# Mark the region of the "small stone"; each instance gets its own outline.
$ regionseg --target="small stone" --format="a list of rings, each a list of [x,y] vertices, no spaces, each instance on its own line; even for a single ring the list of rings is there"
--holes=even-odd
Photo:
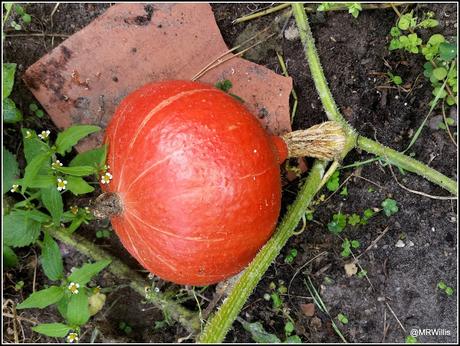
[[[289,27],[284,31],[284,36],[287,40],[292,41],[298,38],[299,37],[299,33],[298,28],[294,25],[293,25]]]
[[[354,262],[352,262],[345,264],[344,267],[346,274],[347,277],[350,277],[356,274],[358,270],[358,268]]]
[[[414,246],[415,244],[411,241],[410,240],[407,242],[407,246],[410,247]]]
[[[395,245],[395,247],[396,247],[400,248],[405,247],[406,244],[400,239]]]

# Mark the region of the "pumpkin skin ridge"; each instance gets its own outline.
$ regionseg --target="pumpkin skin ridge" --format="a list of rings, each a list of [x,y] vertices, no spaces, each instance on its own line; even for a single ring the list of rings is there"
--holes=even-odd
[[[207,233],[202,233],[215,238],[218,234],[227,235],[229,240],[229,245],[225,244],[225,240],[222,241],[222,246],[218,245],[214,242],[211,249],[212,251],[206,254],[206,246],[198,247],[204,252],[201,256],[201,261],[216,262],[205,265],[200,270],[200,262],[193,258],[187,258],[187,248],[181,248],[176,252],[171,253],[164,257],[164,251],[170,252],[175,247],[172,245],[165,247],[166,244],[174,244],[170,235],[162,234],[158,242],[154,239],[156,235],[152,232],[147,232],[153,227],[161,228],[165,229],[164,225],[152,223],[148,213],[144,213],[148,206],[139,211],[136,207],[136,204],[150,204],[150,208],[155,208],[154,201],[148,202],[147,200],[148,192],[145,196],[141,196],[144,190],[148,190],[150,185],[142,183],[137,189],[133,181],[140,170],[128,173],[130,160],[135,160],[135,150],[132,157],[126,154],[126,141],[117,143],[113,146],[110,144],[117,140],[117,131],[122,131],[126,123],[131,121],[131,116],[143,116],[140,114],[136,115],[129,104],[124,106],[121,110],[127,110],[125,114],[118,114],[118,117],[113,124],[112,131],[107,137],[109,144],[109,151],[112,151],[108,157],[113,161],[110,165],[119,169],[120,164],[125,165],[123,178],[117,182],[113,179],[115,184],[103,187],[119,194],[123,201],[125,208],[124,212],[119,216],[112,218],[115,224],[120,224],[115,220],[120,217],[122,219],[127,215],[130,221],[121,222],[119,227],[124,229],[119,231],[114,227],[121,237],[123,244],[131,240],[131,244],[125,246],[134,258],[138,259],[145,268],[164,279],[182,284],[203,285],[217,282],[241,271],[249,263],[260,248],[272,235],[276,225],[279,213],[281,192],[276,190],[278,185],[280,188],[280,182],[279,163],[271,141],[265,131],[252,114],[250,114],[250,119],[255,121],[255,124],[244,124],[244,128],[240,129],[234,124],[229,126],[229,130],[227,132],[235,138],[240,131],[244,132],[246,137],[250,129],[254,129],[254,136],[262,137],[256,140],[256,146],[261,146],[262,153],[250,157],[253,162],[248,165],[243,165],[235,171],[234,175],[222,176],[229,180],[216,180],[216,184],[210,187],[211,192],[213,188],[217,192],[219,188],[225,189],[226,184],[235,184],[243,189],[248,188],[252,190],[261,183],[263,187],[263,194],[256,198],[251,197],[256,205],[250,209],[255,210],[260,206],[264,210],[260,213],[270,213],[270,220],[266,220],[262,223],[263,227],[256,224],[253,230],[244,227],[244,219],[234,225],[242,225],[242,231],[238,233],[238,230],[230,231],[231,227],[216,229],[214,233],[209,227]],[[179,247],[184,247],[195,246],[189,242],[198,243],[206,243],[206,241],[196,241],[198,238],[193,236],[188,237],[183,234],[176,234],[176,239],[181,240]],[[179,265],[181,269],[174,272],[171,267],[165,269],[165,264],[160,264],[162,258],[168,260],[170,256],[173,260],[170,264],[174,267]],[[254,161],[258,159],[259,155],[262,163],[268,159],[268,165],[255,170],[250,167],[255,167]],[[232,252],[232,247],[246,247],[246,242],[255,242],[256,244],[246,250]],[[218,95],[224,95],[229,98],[231,97],[219,90],[207,89],[198,89],[206,95],[202,98],[212,97],[205,92],[213,90]],[[235,262],[234,266],[230,265],[225,265],[224,272],[219,272],[219,266],[223,261],[227,257],[227,262]],[[142,220],[148,220],[149,227],[142,226],[139,221],[134,219],[133,213]],[[164,164],[158,164],[159,161],[169,162],[166,158],[161,158],[155,163],[157,169],[150,169],[154,172]],[[225,155],[224,159],[216,158],[215,169],[219,170],[218,162],[229,160]],[[182,149],[186,151],[199,144],[193,141],[192,145]],[[221,250],[230,252],[226,257],[220,255]],[[257,216],[253,221],[249,221],[249,226],[257,221],[261,216]],[[249,111],[246,109],[240,116],[244,118]],[[222,136],[225,132],[218,129],[218,136]],[[122,150],[117,157],[116,150],[117,147]],[[254,185],[250,178],[257,179],[258,182]],[[143,131],[139,131],[138,138],[142,138]],[[175,197],[180,200],[181,196],[178,195],[171,197],[171,201]],[[237,252],[242,259],[234,258]],[[273,192],[268,188],[267,184],[272,185]],[[197,91],[195,96],[200,97],[201,93]],[[117,184],[121,185],[120,189],[114,188]],[[167,170],[169,167],[161,167],[162,170]],[[212,146],[212,141],[205,145]],[[137,255],[132,249],[137,248]],[[129,183],[133,185],[131,192],[131,186],[127,187]],[[253,234],[256,231],[261,233],[257,235]],[[237,176],[236,172],[244,172]],[[210,243],[215,239],[206,240]],[[239,197],[244,199],[244,193]],[[126,234],[132,234],[128,239]],[[238,239],[241,246],[236,244]],[[270,151],[263,149],[270,147]],[[212,154],[208,159],[212,161]],[[246,147],[251,146],[249,141]],[[170,185],[173,190],[175,185]],[[183,218],[179,213],[178,218]],[[170,183],[164,182],[165,186]],[[135,125],[131,127],[133,128],[135,132]],[[197,179],[196,184],[201,180]],[[138,145],[133,145],[134,149]],[[170,154],[174,156],[176,152]],[[230,157],[235,157],[233,153]],[[140,168],[140,164],[135,166]],[[225,169],[230,169],[227,165]],[[234,211],[234,215],[239,214]],[[250,231],[247,236],[246,231]],[[150,233],[148,237],[144,235]],[[157,118],[153,115],[152,119]],[[147,127],[150,123],[151,122],[147,122]],[[243,219],[247,216],[241,216]],[[145,260],[144,257],[150,257]],[[201,134],[205,135],[206,131]],[[132,215],[125,214],[127,212]],[[182,263],[178,262],[182,259]],[[204,240],[207,238],[201,237]],[[231,134],[233,130],[235,133]],[[205,189],[202,191],[209,191]]]
[[[215,92],[219,90],[201,89],[191,90],[183,91],[178,94],[172,96],[165,100],[161,102],[150,111],[141,123],[134,135],[133,139],[131,141],[128,146],[128,148],[126,160],[130,159],[129,158],[128,154],[130,154],[135,143],[140,134],[145,128],[147,124],[155,115],[157,113],[161,111],[165,108],[173,105],[177,101],[184,97],[198,93],[204,91],[208,91],[206,92],[213,91]],[[121,166],[120,176],[118,185],[117,190],[120,190],[122,184],[124,173],[125,161]]]

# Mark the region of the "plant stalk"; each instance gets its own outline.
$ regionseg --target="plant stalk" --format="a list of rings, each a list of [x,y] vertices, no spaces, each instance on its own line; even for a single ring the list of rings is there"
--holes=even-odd
[[[71,235],[67,234],[61,229],[56,229],[50,228],[49,233],[55,238],[69,246],[74,248],[81,253],[90,258],[96,261],[106,259],[110,259],[111,263],[108,268],[110,272],[120,279],[129,280],[129,286],[135,291],[147,299],[158,308],[183,325],[189,332],[196,333],[200,332],[200,321],[197,314],[185,308],[179,304],[164,297],[162,293],[150,291],[147,295],[146,288],[150,288],[151,284],[140,275],[132,270],[132,269],[117,258],[111,255],[107,252],[83,237],[75,234]]]
[[[458,195],[457,183],[448,177],[428,166],[412,158],[372,140],[362,136],[358,136],[357,147],[368,152],[382,157],[390,163],[407,171],[420,175],[426,179],[444,188],[456,196]]]
[[[317,191],[326,168],[327,162],[316,160],[311,170],[309,175],[301,189],[296,200],[289,208],[283,220],[279,225],[275,233],[271,238],[259,252],[243,273],[240,278],[234,286],[231,292],[218,311],[208,321],[203,332],[200,336],[198,342],[203,343],[215,343],[222,342],[244,304],[247,300],[268,268],[278,255],[295,230],[304,213]]]

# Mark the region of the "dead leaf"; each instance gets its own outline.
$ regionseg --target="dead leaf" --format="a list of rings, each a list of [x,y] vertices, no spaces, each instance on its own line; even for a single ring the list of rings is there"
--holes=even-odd
[[[346,274],[347,277],[350,277],[354,275],[358,272],[358,268],[353,260],[352,262],[348,263],[345,264],[344,267]]]
[[[300,306],[302,311],[304,315],[310,317],[314,316],[315,312],[315,306],[313,303],[310,303],[306,304],[301,304]]]

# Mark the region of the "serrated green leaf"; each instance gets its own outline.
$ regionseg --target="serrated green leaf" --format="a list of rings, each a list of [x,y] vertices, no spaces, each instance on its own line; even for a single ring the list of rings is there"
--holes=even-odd
[[[23,194],[27,188],[38,174],[40,170],[41,169],[45,166],[48,160],[50,159],[51,155],[50,153],[42,153],[38,155],[26,166],[24,176],[22,180],[21,190],[22,190]]]
[[[33,308],[37,308],[42,309],[61,300],[64,295],[64,288],[57,286],[51,286],[51,287],[32,293],[29,297],[16,307],[18,309]]]
[[[46,223],[51,221],[51,217],[48,215],[44,213],[34,209],[30,210],[15,210],[14,213],[22,217],[29,218],[40,223]]]
[[[75,156],[75,157],[69,164],[70,167],[81,166],[94,166],[98,168],[102,168],[105,165],[107,153],[107,149],[108,147],[106,143],[102,147],[87,151],[79,154]]]
[[[251,338],[257,343],[263,343],[274,344],[279,343],[282,341],[275,335],[267,332],[264,328],[261,323],[257,321],[257,322],[250,323],[245,321],[239,318],[239,322],[242,324],[243,328],[251,334]]]
[[[27,163],[29,163],[38,155],[42,153],[49,152],[50,150],[49,145],[44,142],[38,138],[33,130],[26,128],[22,128],[21,130],[23,138],[24,149],[24,153]],[[31,132],[31,137],[27,139],[27,131]]]
[[[22,215],[13,210],[12,212],[4,217],[3,224],[3,240],[4,244],[13,247],[21,247],[29,245],[37,240],[40,234],[40,223],[34,220],[26,215]]]
[[[427,43],[427,44],[432,45],[432,46],[437,45],[443,42],[445,42],[445,39],[443,35],[439,34],[435,34],[431,36]]]
[[[93,187],[86,182],[83,178],[79,177],[71,176],[67,176],[66,179],[68,181],[67,188],[70,191],[74,194],[77,195],[88,193],[94,191],[94,187]]]
[[[92,174],[97,173],[97,169],[95,167],[89,166],[77,166],[73,167],[55,167],[55,170],[65,174],[67,174],[75,176],[87,176]]]
[[[2,170],[3,178],[3,193],[8,192],[12,186],[19,175],[19,167],[15,155],[14,155],[4,147],[2,147],[3,159],[3,172]]]
[[[3,63],[2,66],[2,73],[3,71],[2,80],[3,92],[2,96],[2,100],[4,100],[10,95],[14,85],[14,78],[17,64],[13,63]]]
[[[68,278],[69,282],[74,282],[80,284],[81,286],[85,285],[96,275],[111,263],[111,260],[101,260],[94,263],[85,264],[80,268],[75,270]]]
[[[63,264],[62,260],[62,256],[58,245],[54,239],[47,233],[45,231],[44,239],[42,245],[40,260],[45,274],[50,280],[58,280],[63,278],[64,274]]]
[[[92,133],[99,131],[101,127],[90,125],[76,125],[69,128],[58,134],[55,144],[57,149],[58,154],[64,155],[68,151],[70,151],[73,146],[78,143],[78,141]]]
[[[23,120],[23,116],[21,111],[16,107],[16,105],[13,100],[8,97],[3,99],[2,103],[3,109],[2,107],[3,122],[6,123],[15,123],[19,122]]]
[[[55,186],[50,187],[41,189],[41,198],[43,203],[46,208],[50,213],[53,219],[54,225],[59,225],[60,219],[63,212],[63,202],[62,197],[60,193]]]
[[[337,190],[340,184],[339,183],[339,171],[335,171],[332,176],[331,176],[327,182],[326,186],[328,190],[333,192]]]
[[[34,327],[32,327],[32,330],[38,333],[51,337],[60,337],[62,338],[66,336],[72,328],[64,324],[60,323],[47,323],[45,324],[41,324]]]
[[[4,245],[3,246],[3,262],[6,268],[7,267],[14,267],[16,266],[18,262],[18,258],[14,251],[8,246]]]
[[[69,300],[66,313],[67,317],[67,322],[72,325],[76,325],[80,326],[85,324],[89,320],[90,316],[89,311],[89,305],[88,298],[84,292],[82,290],[77,294],[72,294]]]
[[[390,216],[396,213],[399,209],[395,200],[388,198],[381,203],[381,207],[382,206],[386,216]]]

